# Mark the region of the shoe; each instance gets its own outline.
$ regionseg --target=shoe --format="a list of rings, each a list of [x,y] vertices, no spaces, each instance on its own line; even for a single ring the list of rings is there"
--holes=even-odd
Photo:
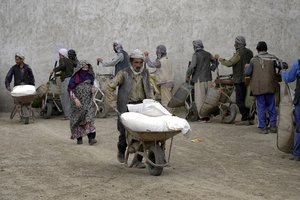
[[[89,145],[92,145],[98,142],[97,141],[96,139],[93,139],[89,140]]]
[[[69,120],[69,117],[64,117],[62,118],[60,119],[62,120]]]
[[[288,159],[291,160],[300,161],[300,156],[293,156]]]
[[[255,124],[253,122],[251,123],[250,121],[247,120],[243,121],[235,122],[235,125],[238,126],[247,126]]]
[[[266,128],[258,128],[260,129],[259,132],[261,134],[268,134],[268,129]]]
[[[277,127],[275,126],[271,126],[269,130],[270,130],[270,133],[277,133]]]
[[[138,161],[134,163],[133,166],[135,168],[141,169],[146,167],[144,163],[140,161]]]
[[[125,153],[123,153],[119,151],[118,150],[117,158],[120,163],[124,163],[125,161]]]
[[[210,123],[211,122],[209,117],[204,117],[206,118],[200,118],[198,121],[201,123]]]
[[[81,139],[77,139],[77,143],[78,145],[83,144],[83,142],[82,137]]]

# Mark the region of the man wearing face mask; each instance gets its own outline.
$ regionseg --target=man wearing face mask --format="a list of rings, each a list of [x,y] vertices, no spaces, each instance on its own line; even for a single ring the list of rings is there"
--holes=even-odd
[[[124,69],[125,68],[129,66],[129,57],[126,51],[123,50],[123,47],[121,42],[119,41],[117,41],[113,43],[113,50],[115,51],[116,55],[111,61],[107,62],[103,62],[103,59],[101,58],[97,58],[97,63],[102,63],[104,67],[108,67],[115,66],[114,75],[116,75],[119,71]]]
[[[253,125],[253,119],[249,119],[249,110],[245,105],[246,92],[247,90],[245,83],[244,76],[244,69],[245,65],[250,63],[251,58],[253,57],[253,53],[250,49],[246,48],[246,42],[245,37],[241,36],[237,36],[235,39],[235,43],[234,46],[236,50],[236,51],[232,57],[228,60],[221,58],[219,58],[219,55],[214,56],[219,60],[222,65],[233,68],[233,79],[235,87],[236,99],[236,103],[242,116],[241,121],[237,122],[236,121],[236,125]]]
[[[117,107],[117,109],[121,114],[128,111],[127,108],[127,104],[136,104],[141,103],[145,99],[153,98],[152,92],[150,87],[149,74],[148,70],[143,66],[144,58],[144,53],[137,49],[130,54],[130,67],[124,69],[116,74],[115,78],[111,80],[108,84],[105,92],[107,103],[113,108]],[[118,149],[118,153],[117,157],[120,163],[124,163],[125,159],[125,153],[127,146],[125,133],[125,129],[123,125],[120,120],[120,117],[118,117],[117,125],[119,133]],[[143,157],[138,155],[134,166],[138,168],[142,168],[146,166],[141,162]],[[117,102],[117,106],[113,105],[114,94],[117,87],[118,87]]]
[[[171,112],[172,112],[172,109],[167,106],[172,96],[172,89],[174,86],[174,75],[173,71],[172,64],[168,58],[167,55],[167,51],[165,45],[161,45],[157,46],[156,51],[157,58],[156,60],[152,62],[149,58],[149,54],[146,50],[144,53],[146,59],[145,62],[146,62],[148,67],[152,68],[156,68],[155,76],[156,78],[157,84],[160,90],[161,98],[161,104]]]

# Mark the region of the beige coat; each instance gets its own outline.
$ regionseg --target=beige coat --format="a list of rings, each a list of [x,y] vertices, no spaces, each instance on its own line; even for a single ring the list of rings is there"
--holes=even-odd
[[[156,76],[158,85],[160,85],[168,83],[173,83],[174,81],[174,74],[171,62],[170,61],[167,57],[164,57],[160,59],[161,67],[156,69]]]

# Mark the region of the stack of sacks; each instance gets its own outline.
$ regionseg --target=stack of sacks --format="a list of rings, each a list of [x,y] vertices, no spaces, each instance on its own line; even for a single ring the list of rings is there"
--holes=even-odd
[[[174,131],[181,130],[181,133],[186,136],[189,134],[191,130],[190,126],[186,120],[178,117],[174,116],[159,103],[151,99],[145,99],[142,104],[137,104],[133,105],[129,104],[127,105],[129,112],[123,113],[121,116],[121,120],[124,126],[134,131],[141,132],[155,132]]]
[[[31,85],[18,85],[20,86],[15,86],[11,92],[11,95],[14,97],[18,97],[31,95],[35,95],[36,93],[36,91],[35,86]]]

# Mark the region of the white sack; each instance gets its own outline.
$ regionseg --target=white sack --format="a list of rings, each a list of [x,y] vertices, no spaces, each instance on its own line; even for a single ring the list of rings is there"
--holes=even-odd
[[[181,130],[181,133],[185,135],[191,131],[190,126],[186,120],[175,116],[166,115],[157,117],[152,117],[144,115],[139,113],[133,112],[126,112],[121,115],[121,120],[124,126],[132,130],[132,131],[143,132],[157,132],[172,131]]]
[[[143,114],[148,116],[155,117],[161,116],[165,115],[172,116],[172,114],[158,102],[152,99],[145,99],[144,98],[143,103],[137,104],[127,104],[127,105],[129,112],[135,112]]]
[[[20,86],[15,86],[11,92],[11,94],[13,97],[17,97],[24,96],[32,95],[36,94],[36,91],[35,86],[31,85],[18,85]]]

